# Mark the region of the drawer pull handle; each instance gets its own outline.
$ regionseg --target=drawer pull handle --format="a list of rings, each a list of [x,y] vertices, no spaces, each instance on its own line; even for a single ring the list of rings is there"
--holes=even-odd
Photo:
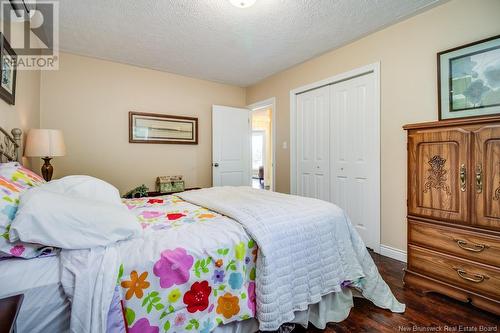
[[[476,192],[479,193],[477,194],[482,193],[483,188],[482,175],[482,166],[480,165],[479,164],[476,168]]]
[[[464,270],[459,268],[455,268],[455,269],[457,272],[457,273],[462,279],[476,283],[480,283],[482,282],[486,279],[488,279],[488,277],[484,275],[475,273],[474,274],[470,274],[468,273]],[[468,276],[470,275],[474,276],[472,277]]]
[[[465,164],[462,164],[460,167],[459,174],[460,172],[460,188],[462,192],[465,192],[466,190],[466,183],[467,173],[466,169]]]
[[[465,250],[473,252],[481,252],[485,250],[487,248],[489,248],[489,246],[484,244],[472,244],[471,247],[469,246],[467,241],[460,239],[456,239],[455,241],[459,247]]]

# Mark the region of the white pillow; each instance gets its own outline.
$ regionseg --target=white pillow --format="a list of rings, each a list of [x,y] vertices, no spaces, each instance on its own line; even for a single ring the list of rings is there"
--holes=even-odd
[[[122,203],[118,189],[112,185],[100,179],[89,176],[81,175],[75,175],[73,176],[69,176],[43,184],[42,187],[47,190],[53,192],[80,198],[85,198],[97,201],[107,202],[113,204],[117,204],[121,205]]]
[[[123,204],[119,205],[101,200],[99,201],[67,194],[66,188],[62,187],[57,189],[62,193],[56,193],[53,186],[50,191],[43,186],[24,192],[21,196],[18,210],[15,218],[12,223],[9,234],[11,242],[19,239],[25,242],[35,243],[67,249],[83,249],[113,244],[117,241],[124,240],[141,235],[142,229],[136,217]]]

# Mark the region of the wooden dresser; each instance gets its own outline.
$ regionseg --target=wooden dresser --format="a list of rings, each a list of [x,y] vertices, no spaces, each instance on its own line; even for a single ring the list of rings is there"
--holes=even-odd
[[[408,135],[408,266],[404,278],[405,284],[425,292],[438,292],[463,301],[469,301],[478,307],[500,315],[500,117],[489,117],[414,124],[403,126]]]

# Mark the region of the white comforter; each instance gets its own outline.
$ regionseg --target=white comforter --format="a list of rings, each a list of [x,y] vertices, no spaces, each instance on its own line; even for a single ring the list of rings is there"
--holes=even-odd
[[[294,318],[294,311],[306,309],[308,305],[319,302],[323,295],[340,290],[343,281],[353,281],[363,276],[361,294],[378,306],[396,312],[404,312],[405,306],[397,301],[387,285],[381,277],[363,242],[342,210],[335,205],[319,200],[282,194],[243,187],[220,187],[186,192],[179,195],[184,200],[207,208],[230,217],[242,224],[250,235],[258,244],[261,253],[257,262],[256,294],[257,298],[257,314],[261,330],[277,330],[281,324],[290,321]]]

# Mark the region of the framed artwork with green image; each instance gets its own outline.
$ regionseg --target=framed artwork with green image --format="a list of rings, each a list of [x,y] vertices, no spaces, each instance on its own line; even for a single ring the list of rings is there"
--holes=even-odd
[[[439,100],[439,120],[484,116],[500,115],[500,35],[438,53],[438,78]]]

